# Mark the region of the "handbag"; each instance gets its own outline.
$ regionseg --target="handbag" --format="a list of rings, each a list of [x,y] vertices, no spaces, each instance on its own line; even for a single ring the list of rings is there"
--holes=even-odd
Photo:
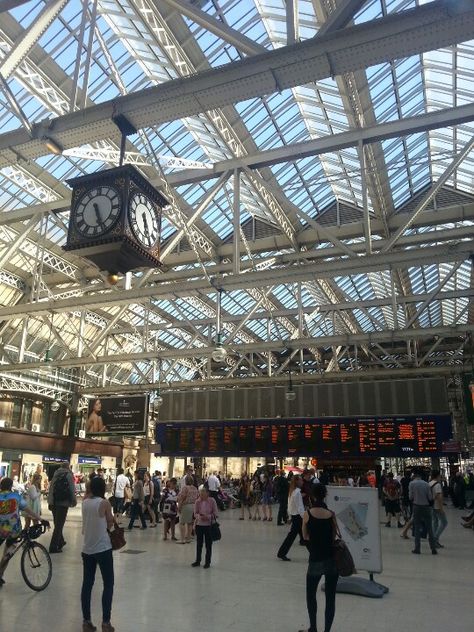
[[[334,560],[338,571],[338,574],[343,577],[347,577],[357,573],[352,555],[347,545],[342,538],[335,515],[333,515],[335,538],[333,545]]]
[[[119,524],[114,520],[114,527],[112,531],[109,531],[110,541],[111,539],[112,550],[118,550],[122,548],[126,545],[126,541],[124,535],[124,529],[118,525]]]
[[[220,526],[215,516],[214,515],[212,521],[211,519],[210,532],[212,542],[215,542],[221,540],[221,533]]]

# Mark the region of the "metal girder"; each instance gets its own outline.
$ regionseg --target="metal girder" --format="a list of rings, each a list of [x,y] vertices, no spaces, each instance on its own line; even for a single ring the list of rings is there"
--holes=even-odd
[[[328,135],[320,138],[262,151],[236,159],[225,160],[213,164],[212,169],[187,171],[169,175],[168,179],[171,185],[178,186],[215,178],[219,176],[225,171],[246,166],[252,169],[257,169],[287,162],[291,162],[301,159],[360,145],[369,145],[384,140],[400,137],[450,126],[455,126],[474,121],[474,103],[457,107],[449,108],[366,127],[362,127],[337,134]]]
[[[321,261],[316,264],[299,265],[276,267],[261,271],[250,271],[244,274],[220,276],[216,278],[215,287],[228,291],[239,289],[246,289],[299,281],[310,281],[332,278],[336,276],[371,272],[409,266],[431,265],[435,263],[460,261],[468,259],[472,252],[472,245],[469,241],[461,243],[437,246],[426,248],[393,252],[348,259]],[[188,280],[177,282],[167,282],[167,273],[161,275],[159,284],[136,289],[116,291],[111,290],[83,297],[83,296],[60,300],[48,300],[35,303],[0,308],[0,321],[31,313],[43,314],[52,311],[72,311],[84,308],[94,309],[111,305],[128,305],[150,297],[157,298],[171,293],[177,296],[191,296],[194,290],[209,292],[209,283],[207,279],[195,279],[196,273],[190,270]]]
[[[411,225],[416,218],[428,205],[434,198],[436,194],[449,178],[455,170],[474,148],[474,135],[465,145],[461,151],[455,156],[453,160],[440,177],[423,197],[421,201],[402,226],[400,226],[394,235],[390,237],[382,249],[382,253],[390,250],[402,235]]]
[[[56,18],[69,0],[50,0],[44,7],[42,11],[37,15],[29,28],[24,33],[21,39],[17,41],[7,56],[0,65],[0,73],[6,79],[12,75],[16,69],[27,56],[31,49]]]
[[[0,72],[0,87],[3,91],[10,105],[11,110],[20,120],[27,131],[31,134],[32,130],[31,124],[15,96],[6,80]]]
[[[78,147],[64,151],[63,155],[89,160],[95,160],[105,162],[115,166],[119,163],[120,151],[111,147],[104,147],[87,145],[82,147]],[[170,155],[156,154],[162,166],[172,169],[208,169],[212,168],[212,164],[199,161],[182,158]],[[153,163],[144,155],[135,151],[126,151],[124,157],[124,163],[142,167],[152,167]]]
[[[289,349],[306,349],[312,346],[325,347],[347,346],[365,344],[426,339],[436,336],[443,337],[463,337],[467,334],[474,331],[474,324],[457,325],[403,330],[351,333],[339,334],[331,336],[319,336],[315,338],[303,338],[269,341],[261,341],[254,343],[232,344],[232,352],[242,355],[254,352],[260,353],[268,351],[283,351]],[[59,360],[54,363],[55,368],[67,368],[108,364],[126,364],[147,360],[210,357],[216,347],[212,346],[139,352],[120,354],[109,354],[97,357],[90,357],[86,356]],[[24,363],[9,363],[0,365],[0,372],[16,372],[44,368],[44,362],[26,362]]]
[[[331,13],[327,19],[318,31],[318,37],[338,30],[345,27],[353,18],[357,12],[368,0],[341,0],[338,7],[333,11]]]
[[[302,307],[301,312],[305,315],[311,315],[315,310],[322,315],[328,315],[334,311],[338,311],[362,309],[392,307],[393,301],[392,295],[382,298],[376,298],[357,301],[345,301]],[[226,314],[225,319],[226,323],[241,323],[242,319],[249,320],[264,320],[272,317],[276,319],[283,317],[287,318],[298,317],[300,309],[294,308],[276,309],[269,311],[264,309],[252,310],[247,316]],[[171,328],[202,327],[215,324],[215,318],[204,318],[200,319],[170,320],[162,325],[153,325],[148,328],[149,333]],[[437,293],[431,299],[434,303],[459,298],[474,298],[474,286],[470,288],[441,292],[436,287]],[[432,295],[427,293],[397,297],[397,303],[398,307],[408,304],[415,304],[426,301]],[[132,327],[119,327],[112,332],[117,335],[142,331],[144,326],[136,326]]]
[[[223,21],[217,19],[202,10],[187,0],[161,0],[165,3],[203,28],[217,36],[235,47],[239,51],[248,55],[254,55],[265,51],[266,49],[249,38],[230,27]]]
[[[0,13],[3,13],[10,10],[22,5],[23,4],[25,4],[31,0],[0,0]]]
[[[218,180],[216,184],[205,194],[204,198],[186,221],[186,226],[181,228],[175,233],[161,250],[160,255],[161,261],[164,261],[168,255],[173,251],[180,241],[186,234],[186,230],[189,230],[195,222],[202,214],[207,209],[213,198],[220,189],[223,186],[230,175],[230,173],[224,173]]]
[[[370,369],[362,371],[342,371],[299,374],[293,378],[294,384],[307,383],[359,381],[363,379],[381,379],[411,377],[419,376],[450,375],[464,372],[461,363],[444,366],[434,366],[419,368],[410,367],[398,368]],[[178,381],[173,383],[169,383],[165,386],[157,382],[147,385],[147,390],[155,390],[160,387],[162,394],[173,391],[177,391],[185,389],[208,388],[215,389],[233,387],[250,387],[260,385],[265,386],[279,384],[283,386],[288,384],[288,375],[271,377],[263,376],[247,376],[243,378],[215,378],[199,380]],[[95,387],[81,388],[81,393],[94,395],[143,392],[143,385],[139,384],[129,385],[119,384],[105,388]]]
[[[298,41],[299,37],[298,33],[299,29],[298,10],[298,0],[284,0],[286,5],[286,21],[287,41],[288,46]]]
[[[17,391],[22,393],[26,392],[55,399],[59,397],[62,400],[67,401],[70,394],[70,390],[66,388],[57,386],[50,385],[33,380],[25,376],[18,375],[16,376],[5,375],[0,373],[0,389],[3,391],[8,391],[12,392]]]
[[[36,226],[41,219],[43,214],[38,214],[34,215],[24,227],[23,225],[23,230],[18,234],[15,237],[0,254],[0,268],[2,268],[5,264],[18,249],[21,248],[30,233]]]
[[[0,136],[0,166],[12,163],[17,150],[27,159],[34,159],[46,153],[41,140],[42,136],[54,129],[53,138],[65,149],[113,136],[116,131],[111,117],[119,113],[126,115],[137,129],[191,116],[196,114],[332,76],[366,68],[373,65],[454,44],[470,39],[474,28],[474,7],[469,3],[453,3],[447,0],[437,0],[431,3],[317,38],[265,53],[182,79],[175,80],[42,123],[33,126],[33,141],[23,129],[8,132]]]

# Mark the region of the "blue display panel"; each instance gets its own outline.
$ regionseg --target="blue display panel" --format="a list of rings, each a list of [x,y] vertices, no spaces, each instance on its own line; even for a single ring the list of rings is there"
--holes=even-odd
[[[158,423],[156,427],[156,442],[161,445],[161,455],[214,456],[306,456],[325,457],[432,456],[442,454],[442,443],[452,438],[452,421],[449,415],[357,417],[271,419],[228,421],[207,421]]]

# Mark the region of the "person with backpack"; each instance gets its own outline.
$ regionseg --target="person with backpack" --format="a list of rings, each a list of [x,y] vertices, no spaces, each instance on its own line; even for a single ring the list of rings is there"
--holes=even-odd
[[[49,548],[49,552],[53,554],[61,552],[66,543],[63,536],[63,530],[69,508],[75,507],[77,503],[76,499],[74,478],[69,466],[69,462],[65,461],[60,466],[55,472],[49,488],[48,497],[48,506],[53,515],[54,529]]]

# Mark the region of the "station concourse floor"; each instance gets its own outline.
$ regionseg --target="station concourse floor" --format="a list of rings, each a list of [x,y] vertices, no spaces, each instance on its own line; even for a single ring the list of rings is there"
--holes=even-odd
[[[276,558],[276,552],[287,531],[285,526],[277,527],[276,522],[239,521],[240,510],[229,510],[220,514],[223,539],[214,545],[211,569],[190,568],[194,560],[195,544],[180,545],[172,541],[163,541],[161,528],[126,532],[127,548],[114,554],[115,568],[115,587],[112,620],[117,632],[253,632],[257,630],[276,632],[294,632],[308,627],[305,599],[305,579],[307,552],[296,541],[289,554],[292,562],[282,562]],[[400,529],[381,526],[384,572],[375,578],[390,588],[390,592],[380,600],[342,594],[337,595],[335,619],[332,632],[388,632],[406,630],[417,632],[467,632],[474,629],[473,585],[474,557],[474,532],[459,527],[462,512],[448,507],[448,526],[442,538],[446,548],[433,557],[426,542],[422,540],[422,555],[412,555],[413,541],[400,539]],[[5,574],[6,585],[0,590],[0,632],[74,632],[83,630],[79,598],[82,577],[80,509],[70,510],[64,533],[67,544],[62,554],[53,555],[53,576],[50,586],[43,593],[33,593],[23,581],[19,569],[19,555],[15,556]],[[101,629],[100,597],[102,582],[97,570],[92,609],[94,623]],[[319,630],[323,629],[324,594],[318,589],[318,612]],[[48,545],[50,537],[47,533],[39,540]]]

